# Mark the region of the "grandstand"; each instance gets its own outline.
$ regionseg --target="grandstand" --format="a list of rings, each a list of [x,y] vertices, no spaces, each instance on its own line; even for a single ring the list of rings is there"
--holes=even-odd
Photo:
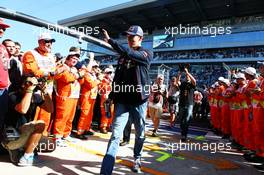
[[[178,63],[190,63],[192,72],[197,77],[199,85],[205,84],[209,85],[219,76],[227,76],[227,70],[223,67],[222,63],[226,63],[230,67],[242,69],[248,65],[255,66],[256,62],[264,60],[264,0],[213,0],[209,1],[205,0],[137,0],[107,8],[83,14],[58,21],[59,24],[70,27],[98,27],[107,29],[113,37],[117,39],[122,43],[126,44],[126,38],[119,33],[126,30],[131,25],[138,24],[145,30],[145,37],[143,46],[154,51],[154,58],[151,68],[151,75],[153,79],[159,71],[159,67],[163,64],[170,68],[170,76],[177,74]],[[92,44],[87,44],[87,50],[91,50],[102,54],[97,54],[97,59],[101,61],[101,65],[116,64],[116,55],[105,49],[100,48]],[[200,29],[213,29],[213,32],[204,32]],[[178,29],[176,33],[172,33],[174,29]],[[221,29],[221,31],[216,32],[215,29]],[[186,28],[190,29],[186,34]],[[95,35],[97,38],[101,35]]]

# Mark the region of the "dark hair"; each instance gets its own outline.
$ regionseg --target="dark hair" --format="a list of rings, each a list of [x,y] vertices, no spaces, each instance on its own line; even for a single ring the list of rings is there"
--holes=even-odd
[[[12,40],[10,39],[6,39],[2,41],[2,43],[4,46],[6,42],[12,42],[16,43]]]
[[[21,44],[18,42],[14,42],[16,46],[17,45],[21,47]]]
[[[71,59],[69,58],[71,58],[76,55],[68,55],[65,60],[67,60],[67,61]]]
[[[65,60],[70,60],[71,56],[72,55],[68,55]]]
[[[171,82],[173,80],[177,80],[177,79],[174,75],[171,79]]]

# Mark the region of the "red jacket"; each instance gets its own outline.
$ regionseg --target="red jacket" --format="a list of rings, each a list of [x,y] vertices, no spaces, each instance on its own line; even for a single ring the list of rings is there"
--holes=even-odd
[[[8,69],[9,61],[8,63],[9,58],[8,53],[4,45],[0,44],[0,89],[4,89],[8,87],[9,83]]]

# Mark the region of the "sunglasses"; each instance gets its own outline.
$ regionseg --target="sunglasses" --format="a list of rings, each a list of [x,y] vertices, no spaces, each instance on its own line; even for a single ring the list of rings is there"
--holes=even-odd
[[[53,41],[51,40],[44,40],[45,43],[53,43]]]
[[[73,54],[75,55],[70,55],[78,58],[80,58],[80,55],[78,54]]]
[[[6,28],[0,27],[0,30],[5,31],[6,31]]]
[[[106,72],[106,74],[112,74],[114,72]]]

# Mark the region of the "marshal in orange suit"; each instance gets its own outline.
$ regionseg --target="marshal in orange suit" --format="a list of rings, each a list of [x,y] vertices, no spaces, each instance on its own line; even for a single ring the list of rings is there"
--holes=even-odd
[[[253,93],[252,98],[253,113],[254,121],[253,119],[254,131],[254,139],[256,147],[256,155],[260,157],[264,158],[264,114],[264,62],[258,62],[259,64],[259,69],[260,75],[258,79],[258,86],[255,92]]]
[[[93,111],[96,98],[97,97],[98,85],[101,82],[97,79],[96,74],[97,74],[99,70],[99,66],[94,59],[90,59],[87,70],[88,70],[80,83],[81,85],[80,102],[79,102],[81,110],[80,118],[79,119],[77,129],[77,133],[76,137],[83,140],[85,140],[88,138],[84,135],[86,134],[93,135],[93,129],[92,131],[91,126],[93,115]]]
[[[111,75],[113,74],[114,70],[111,68],[106,68],[104,72],[104,77],[100,84],[99,85],[99,90],[98,92],[101,96],[100,105],[101,113],[101,117],[100,132],[106,134],[110,128],[111,123],[112,125],[113,113],[113,108],[111,104],[110,103],[106,103],[108,99],[109,95],[111,91],[111,87],[112,79]],[[107,104],[109,105],[106,105]]]
[[[37,78],[45,78],[47,81],[47,89],[51,99],[53,88],[53,81],[52,76],[55,70],[55,59],[51,52],[52,44],[56,41],[47,33],[43,33],[39,36],[38,43],[38,47],[33,50],[29,51],[27,51],[24,55],[22,59],[23,65],[23,74],[26,76],[34,76]],[[45,129],[43,135],[48,135],[48,134],[47,130],[50,123],[50,121],[51,113],[42,108],[38,108],[35,116],[35,120],[43,120],[45,123]]]
[[[77,63],[79,59],[80,56],[78,52],[70,52],[66,59],[65,64],[62,65],[64,69],[62,73],[55,75],[54,78],[57,82],[56,106],[56,116],[54,122],[54,128],[53,130],[54,134],[58,141],[58,143],[60,142],[62,138],[66,138],[70,135],[72,128],[72,122],[74,118],[78,100],[79,99],[80,89],[80,85],[78,81],[84,74],[84,71],[79,71],[74,67]]]

